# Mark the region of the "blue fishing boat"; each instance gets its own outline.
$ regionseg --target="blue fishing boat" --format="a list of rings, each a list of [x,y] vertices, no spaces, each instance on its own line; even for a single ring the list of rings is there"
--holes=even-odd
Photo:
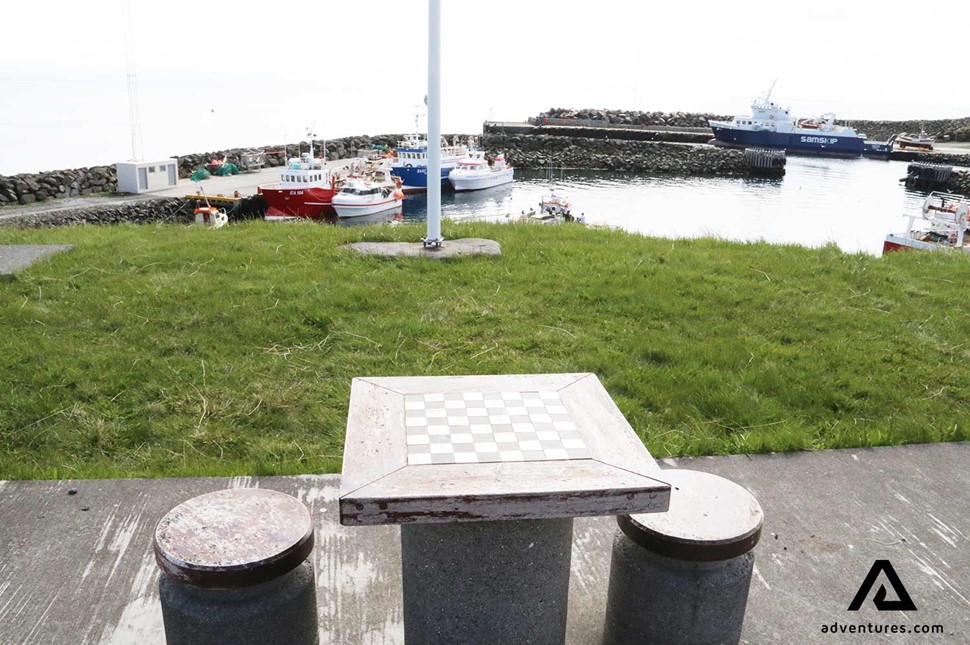
[[[790,153],[823,156],[847,157],[872,156],[888,156],[891,146],[866,141],[866,135],[846,125],[836,125],[834,114],[830,113],[817,117],[796,120],[790,114],[790,109],[770,101],[770,90],[767,95],[753,101],[751,115],[736,116],[730,121],[709,121],[715,137],[713,143],[720,146],[742,148],[753,147],[783,149]]]
[[[409,193],[426,191],[428,186],[428,143],[426,138],[420,134],[407,135],[403,141],[398,142],[392,166],[392,173],[402,179],[404,192]],[[468,152],[467,146],[455,144],[447,145],[443,142],[441,146],[441,175],[440,182],[447,185],[449,174],[459,161],[465,158]]]

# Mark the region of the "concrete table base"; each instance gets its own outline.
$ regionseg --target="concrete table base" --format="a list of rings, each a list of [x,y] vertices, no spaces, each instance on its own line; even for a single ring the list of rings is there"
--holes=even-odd
[[[482,645],[500,643],[539,645],[562,645],[565,639],[566,617],[573,520],[554,519],[433,524],[406,524],[401,526],[405,637],[407,645],[446,644]]]

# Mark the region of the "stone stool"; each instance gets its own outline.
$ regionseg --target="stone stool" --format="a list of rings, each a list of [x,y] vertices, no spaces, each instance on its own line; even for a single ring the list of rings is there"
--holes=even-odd
[[[296,645],[316,645],[319,640],[314,572],[309,556],[314,546],[313,525],[307,508],[295,498],[275,491],[259,489],[228,489],[195,497],[177,506],[160,521],[155,531],[154,548],[156,560],[162,571],[159,587],[167,645],[221,644],[246,645],[285,643]]]
[[[756,499],[741,486],[718,476],[689,470],[664,470],[658,476],[672,485],[669,512],[618,516],[619,531],[614,541],[610,574],[604,641],[606,645],[660,644],[669,645],[735,645],[739,642],[754,561],[753,548],[760,538],[764,514]]]

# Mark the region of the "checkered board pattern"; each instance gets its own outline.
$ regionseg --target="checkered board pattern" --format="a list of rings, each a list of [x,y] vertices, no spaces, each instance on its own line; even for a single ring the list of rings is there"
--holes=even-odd
[[[590,458],[590,453],[556,391],[536,392],[492,392],[434,393],[405,396],[405,412],[408,465],[558,460]]]

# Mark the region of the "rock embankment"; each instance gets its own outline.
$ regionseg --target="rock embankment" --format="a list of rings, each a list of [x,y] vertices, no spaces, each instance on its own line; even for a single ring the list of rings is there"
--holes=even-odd
[[[504,152],[511,165],[521,168],[544,169],[551,165],[557,167],[688,175],[739,176],[747,174],[743,151],[700,145],[573,137],[489,134],[483,138],[483,144],[489,154]]]
[[[66,208],[38,213],[30,212],[18,213],[0,218],[0,226],[6,226],[30,228],[41,228],[90,224],[109,224],[132,223],[140,224],[155,223],[189,223],[195,221],[190,202],[180,198],[161,198],[114,204],[102,204],[72,208]]]
[[[970,117],[954,119],[887,121],[859,120],[853,120],[848,123],[859,132],[865,133],[869,140],[884,141],[894,134],[905,132],[915,134],[923,130],[928,134],[935,137],[939,143],[946,140],[953,141],[970,141]]]
[[[970,173],[962,172],[955,172],[951,177],[949,182],[945,188],[949,192],[963,195],[970,196]]]
[[[116,169],[111,166],[95,166],[97,167],[53,171],[34,174],[20,174],[12,176],[0,176],[0,206],[11,204],[28,204],[60,198],[73,197],[115,191],[117,187]]]
[[[598,109],[577,109],[554,108],[540,114],[535,120],[540,123],[543,118],[574,119],[605,122],[614,125],[631,125],[677,127],[708,127],[710,119],[719,120],[728,120],[734,117],[707,113],[667,112],[650,112]]]

